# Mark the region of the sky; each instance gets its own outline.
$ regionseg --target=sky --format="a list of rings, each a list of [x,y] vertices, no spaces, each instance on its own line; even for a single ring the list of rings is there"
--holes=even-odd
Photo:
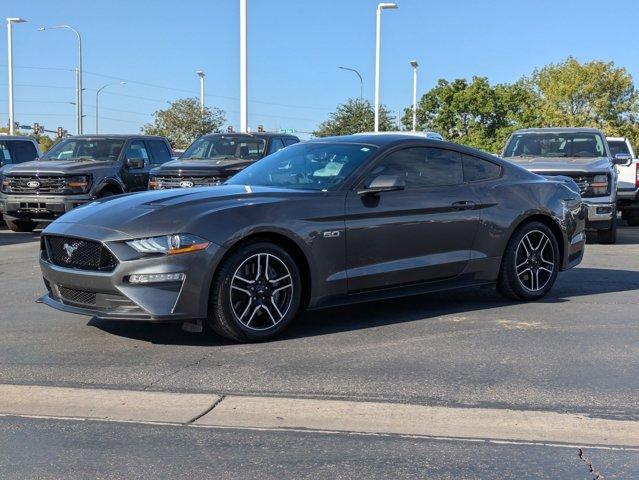
[[[206,105],[226,111],[227,125],[239,126],[239,0],[2,0],[0,11],[4,17],[22,17],[29,22],[14,26],[15,119],[24,125],[38,122],[53,131],[60,125],[75,134],[75,76],[77,40],[69,30],[37,31],[40,26],[68,24],[80,31],[83,40],[85,133],[95,132],[95,94],[102,85],[116,82],[100,94],[100,133],[137,133],[143,124],[150,122],[154,111],[168,107],[167,102],[188,96],[199,97],[198,68],[206,72]],[[381,102],[396,113],[412,103],[412,59],[419,61],[418,93],[429,90],[438,80],[486,75],[492,83],[511,82],[549,63],[558,62],[571,55],[582,61],[602,59],[627,68],[634,77],[639,78],[639,36],[633,33],[634,21],[639,15],[639,3],[634,0],[610,0],[604,4],[594,0],[396,0],[400,8],[382,12]],[[358,69],[364,77],[364,98],[374,100],[375,18],[376,0],[248,0],[249,124],[254,131],[260,123],[268,130],[294,128],[303,138],[349,97],[359,97],[359,81],[354,73],[338,69],[339,65]],[[4,46],[0,50],[0,118],[8,120],[7,89],[7,52]],[[6,21],[1,22],[1,42],[6,38]]]

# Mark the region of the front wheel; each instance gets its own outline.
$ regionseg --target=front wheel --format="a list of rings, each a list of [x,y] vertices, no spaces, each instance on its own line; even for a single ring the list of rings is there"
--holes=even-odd
[[[633,226],[634,227],[639,226],[639,209],[632,209],[634,210],[629,210],[627,211],[625,216],[625,220],[627,220],[629,226]]]
[[[242,246],[223,262],[212,283],[209,305],[208,323],[212,330],[223,337],[242,342],[260,341],[272,338],[284,329],[296,315],[300,305],[302,284],[299,270],[293,258],[282,248],[274,244],[260,241]]]
[[[597,231],[597,237],[598,243],[603,244],[615,244],[617,239],[617,228],[616,211],[610,227],[610,228],[605,230],[601,230]]]
[[[16,232],[32,232],[37,226],[37,222],[29,220],[11,220],[5,219],[5,222],[11,231]]]
[[[541,298],[551,289],[556,279],[560,266],[560,257],[558,244],[555,236],[548,226],[539,222],[529,222],[518,228],[509,241],[503,257],[498,282],[498,289],[501,294],[512,299],[529,301]]]

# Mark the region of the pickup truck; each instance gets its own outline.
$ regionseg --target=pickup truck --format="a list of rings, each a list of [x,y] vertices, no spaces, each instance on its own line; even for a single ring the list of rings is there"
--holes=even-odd
[[[628,156],[630,160],[626,165],[618,165],[617,206],[622,215],[622,219],[626,221],[631,226],[639,226],[639,161],[636,157],[632,146],[628,138],[622,137],[607,137],[607,141],[612,155],[624,154]]]
[[[618,174],[615,166],[628,164],[629,157],[626,153],[613,156],[603,134],[599,129],[585,128],[539,128],[518,130],[511,135],[502,153],[502,157],[535,173],[547,176],[563,176],[572,178],[579,187],[587,212],[586,229],[596,234],[599,243],[610,244],[616,243],[617,229],[617,180]]]
[[[254,133],[207,134],[196,139],[178,159],[163,164],[150,172],[149,185],[149,190],[157,190],[177,188],[187,188],[219,185],[249,165],[264,157],[300,141],[298,137],[286,134],[259,132]]]
[[[147,189],[149,169],[171,160],[172,154],[169,142],[163,137],[135,135],[93,135],[68,137],[62,140],[35,161],[5,165],[0,172],[0,210],[8,227],[17,232],[33,231],[39,222],[50,222],[72,209],[98,198]]]

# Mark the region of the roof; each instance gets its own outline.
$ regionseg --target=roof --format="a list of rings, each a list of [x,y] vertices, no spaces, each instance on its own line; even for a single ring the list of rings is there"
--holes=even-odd
[[[297,138],[295,135],[286,133],[268,132],[252,132],[248,133],[242,132],[236,132],[228,133],[223,132],[219,133],[211,133],[202,135],[202,137],[212,137],[216,136],[221,137],[229,137],[233,136],[237,137],[258,138],[285,137]]]
[[[74,138],[96,139],[94,138],[116,138],[120,139],[137,138],[165,139],[165,137],[153,135],[137,134],[85,134],[81,135],[71,135],[63,138],[65,139]]]
[[[22,140],[35,142],[36,140],[33,138],[29,136],[11,135],[1,135],[0,133],[0,140]]]
[[[551,132],[560,133],[577,133],[581,132],[596,133],[603,134],[600,129],[585,127],[546,127],[542,128],[534,128],[520,129],[515,131],[514,133],[547,133]]]

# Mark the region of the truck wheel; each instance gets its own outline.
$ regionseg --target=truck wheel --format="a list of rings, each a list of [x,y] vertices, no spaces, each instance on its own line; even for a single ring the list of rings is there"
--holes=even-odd
[[[634,227],[639,226],[639,209],[635,209],[633,210],[627,210],[625,214],[626,219],[629,226],[633,226]]]
[[[610,228],[606,230],[601,230],[597,231],[597,235],[598,243],[603,244],[615,244],[617,237],[617,223],[616,216],[617,215],[613,216],[612,224]]]
[[[11,231],[16,232],[31,232],[37,227],[37,222],[29,220],[11,220],[5,219],[5,222]]]
[[[97,198],[105,198],[113,196],[116,194],[109,190],[104,190],[98,194]]]

